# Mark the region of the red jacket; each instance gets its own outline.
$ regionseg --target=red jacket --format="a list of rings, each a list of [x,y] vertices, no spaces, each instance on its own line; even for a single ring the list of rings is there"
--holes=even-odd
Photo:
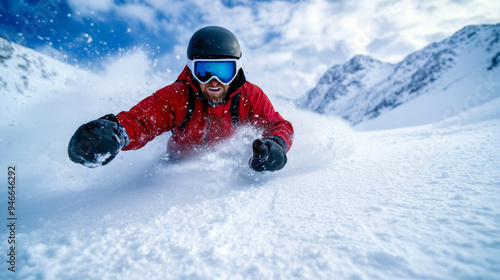
[[[128,133],[131,142],[123,150],[139,149],[158,135],[171,130],[172,135],[168,143],[169,154],[183,156],[195,150],[217,143],[233,135],[236,129],[231,118],[230,112],[232,100],[239,97],[238,112],[238,125],[250,124],[262,129],[265,133],[261,136],[275,138],[288,151],[292,145],[293,129],[291,123],[282,118],[280,114],[275,111],[269,99],[259,87],[245,80],[244,73],[240,70],[237,78],[232,82],[224,103],[214,106],[209,105],[199,91],[199,87],[192,82],[190,71],[186,66],[176,82],[159,90],[127,111],[120,112],[117,117]],[[188,98],[189,92],[188,87],[192,88],[192,94],[196,93],[196,98],[192,97],[192,101],[195,105],[192,114],[182,130],[181,125],[185,118],[188,110]]]

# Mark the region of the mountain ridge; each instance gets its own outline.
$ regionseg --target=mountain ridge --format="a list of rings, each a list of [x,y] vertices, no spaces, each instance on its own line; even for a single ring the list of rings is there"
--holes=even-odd
[[[475,70],[485,74],[490,71],[497,71],[500,59],[500,24],[493,25],[475,25],[464,27],[453,35],[439,42],[432,43],[423,49],[407,55],[401,62],[394,64],[381,62],[368,56],[355,56],[345,63],[332,66],[320,79],[316,87],[310,90],[302,97],[295,101],[301,107],[323,114],[340,116],[355,125],[368,120],[373,119],[426,93],[444,90],[440,86],[444,83],[449,84],[453,81],[460,80],[467,80]],[[373,66],[372,61],[377,61],[378,65],[383,65],[382,69]],[[356,83],[357,87],[348,88],[344,86]],[[348,67],[354,64],[359,64],[357,68]],[[337,81],[329,79],[329,77],[338,77]]]
[[[2,72],[2,77],[0,77],[0,90],[7,92],[15,92],[21,95],[30,95],[30,93],[36,91],[33,85],[41,82],[46,85],[60,83],[64,84],[70,80],[74,72],[84,72],[84,71],[31,49],[19,45],[5,38],[0,37],[0,66],[6,70]],[[30,80],[38,80],[34,84]]]

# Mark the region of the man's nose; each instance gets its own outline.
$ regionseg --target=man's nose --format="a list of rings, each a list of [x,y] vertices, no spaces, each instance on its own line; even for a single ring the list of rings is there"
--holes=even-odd
[[[210,84],[213,86],[215,86],[219,83],[216,79],[212,79],[210,82]]]

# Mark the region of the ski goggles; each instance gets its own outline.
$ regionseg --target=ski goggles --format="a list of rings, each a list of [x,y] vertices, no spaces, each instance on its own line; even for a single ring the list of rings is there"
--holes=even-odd
[[[188,59],[188,66],[196,80],[202,84],[206,84],[213,79],[215,79],[223,85],[227,85],[231,83],[236,77],[238,72],[241,67],[239,59]]]

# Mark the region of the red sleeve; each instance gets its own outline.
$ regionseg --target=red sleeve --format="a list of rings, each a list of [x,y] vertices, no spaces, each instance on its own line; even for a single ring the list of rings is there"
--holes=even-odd
[[[178,102],[182,102],[184,90],[178,85],[174,84],[159,90],[152,95],[146,98],[133,107],[128,111],[120,112],[117,116],[120,122],[126,129],[130,139],[130,143],[122,150],[134,150],[142,147],[159,135],[172,129],[175,124],[176,114],[180,114],[173,109],[175,108],[183,108],[186,106],[174,106]]]
[[[270,100],[260,88],[254,85],[253,84],[254,89],[252,90],[249,98],[254,99],[249,103],[252,104],[252,109],[250,110],[251,116],[260,126],[264,128],[264,132],[263,137],[273,138],[277,136],[283,140],[286,145],[285,149],[288,152],[292,145],[294,132],[292,124],[281,116],[274,108]]]

